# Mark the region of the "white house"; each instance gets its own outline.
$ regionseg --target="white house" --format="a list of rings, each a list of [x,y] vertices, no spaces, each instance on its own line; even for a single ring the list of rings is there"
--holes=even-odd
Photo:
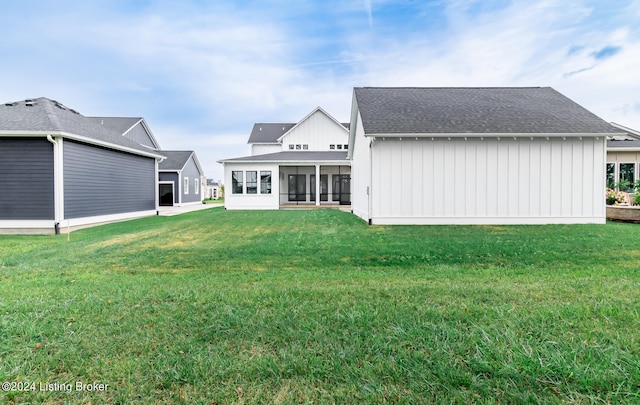
[[[604,189],[605,183],[606,140],[608,136],[622,135],[623,131],[617,129],[551,88],[354,88],[348,151],[352,172],[351,197],[353,213],[372,224],[538,224],[561,223],[605,223]]]
[[[221,160],[225,173],[224,184],[228,186],[225,191],[225,209],[278,209],[282,207],[313,205],[349,205],[351,201],[350,174],[350,162],[347,158],[349,138],[348,124],[342,124],[322,109],[318,107],[297,123],[256,123],[249,138],[252,154],[245,157]]]

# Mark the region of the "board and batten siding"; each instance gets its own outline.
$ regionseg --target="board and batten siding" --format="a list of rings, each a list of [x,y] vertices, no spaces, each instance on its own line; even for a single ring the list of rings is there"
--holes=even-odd
[[[351,147],[351,187],[352,193],[351,200],[353,213],[366,221],[370,220],[369,198],[371,179],[370,145],[371,139],[363,136],[356,135]],[[352,121],[352,130],[356,129],[356,134],[363,134],[364,130],[359,112]]]
[[[343,126],[337,123],[320,111],[318,110],[306,119],[302,121],[287,134],[282,138],[282,150],[286,151],[290,150],[288,145],[308,145],[308,151],[329,151],[332,144],[348,145],[349,134]]]
[[[115,214],[156,210],[155,162],[153,158],[140,156],[69,141],[65,141],[63,145],[64,163],[64,204],[65,218],[70,219]]]
[[[54,220],[54,160],[53,145],[44,138],[0,138],[0,220]]]
[[[281,144],[253,144],[251,147],[251,154],[253,155],[257,155],[273,153],[282,152],[283,148]]]
[[[542,138],[506,138],[488,137],[463,139],[421,138],[374,140],[371,152],[372,224],[519,224],[560,223],[605,223],[604,186],[605,139],[592,137]],[[358,193],[362,193],[362,185],[356,184]],[[360,136],[355,142],[369,140]],[[355,157],[363,155],[358,147]],[[360,201],[354,209],[361,211]],[[360,168],[353,176],[362,174]]]

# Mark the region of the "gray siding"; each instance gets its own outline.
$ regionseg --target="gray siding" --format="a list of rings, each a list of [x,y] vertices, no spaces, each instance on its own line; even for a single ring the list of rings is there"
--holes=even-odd
[[[152,141],[148,133],[143,126],[141,122],[136,124],[132,129],[125,134],[125,137],[142,145],[155,149],[155,146]]]
[[[150,210],[155,210],[155,163],[154,159],[92,146],[65,140],[63,147],[64,155],[64,192],[65,218],[69,219]]]
[[[159,181],[169,181],[174,182],[174,204],[178,204],[179,202],[179,183],[178,174],[174,172],[160,172],[159,175]]]
[[[0,138],[0,219],[7,220],[31,220],[54,219],[54,162],[53,145],[44,138]]]
[[[196,194],[195,185],[195,181],[197,178],[200,182],[200,174],[194,161],[191,157],[181,173],[182,177],[183,193],[183,203],[187,203],[192,202],[201,201],[203,198],[201,194],[201,187],[199,187]],[[184,194],[184,179],[186,176],[188,178],[189,186],[189,194]]]

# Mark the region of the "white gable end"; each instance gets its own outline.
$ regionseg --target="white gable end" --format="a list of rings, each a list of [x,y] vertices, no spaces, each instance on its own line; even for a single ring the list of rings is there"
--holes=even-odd
[[[348,143],[349,133],[347,129],[321,109],[317,108],[289,131],[280,138],[283,151],[296,150],[320,151],[341,150],[345,150]]]

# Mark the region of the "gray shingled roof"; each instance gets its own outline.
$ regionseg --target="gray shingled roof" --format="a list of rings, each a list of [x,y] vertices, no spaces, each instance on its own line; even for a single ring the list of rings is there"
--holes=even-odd
[[[344,160],[348,164],[347,156],[347,152],[323,151],[284,151],[280,152],[236,158],[221,160],[220,163],[235,162],[311,162],[334,161],[340,161]]]
[[[107,128],[116,131],[122,135],[141,120],[141,117],[87,117],[94,122]]]
[[[364,130],[367,135],[376,134],[506,134],[606,134],[621,133],[617,129],[571,100],[549,87],[511,88],[388,88],[367,87],[354,89],[357,105],[361,114]]]
[[[287,132],[297,124],[291,123],[255,123],[248,141],[248,144],[277,144],[279,138]],[[349,123],[341,123],[348,130],[350,126]]]
[[[191,151],[167,151],[163,150],[160,152],[168,158],[160,162],[158,166],[159,170],[164,171],[175,171],[182,170],[187,162],[195,152]]]
[[[634,139],[635,140],[627,139],[621,140],[609,139],[611,140],[607,140],[607,148],[633,148],[640,149],[640,140]]]
[[[20,131],[31,132],[63,132],[80,136],[104,143],[142,152],[146,155],[156,155],[147,148],[122,136],[122,134],[107,127],[96,123],[93,119],[86,117],[56,101],[43,97],[34,99],[29,99],[0,105],[0,131],[15,131],[18,135]]]
[[[249,144],[256,143],[277,143],[278,138],[279,138],[297,124],[291,123],[255,123],[248,141]]]

